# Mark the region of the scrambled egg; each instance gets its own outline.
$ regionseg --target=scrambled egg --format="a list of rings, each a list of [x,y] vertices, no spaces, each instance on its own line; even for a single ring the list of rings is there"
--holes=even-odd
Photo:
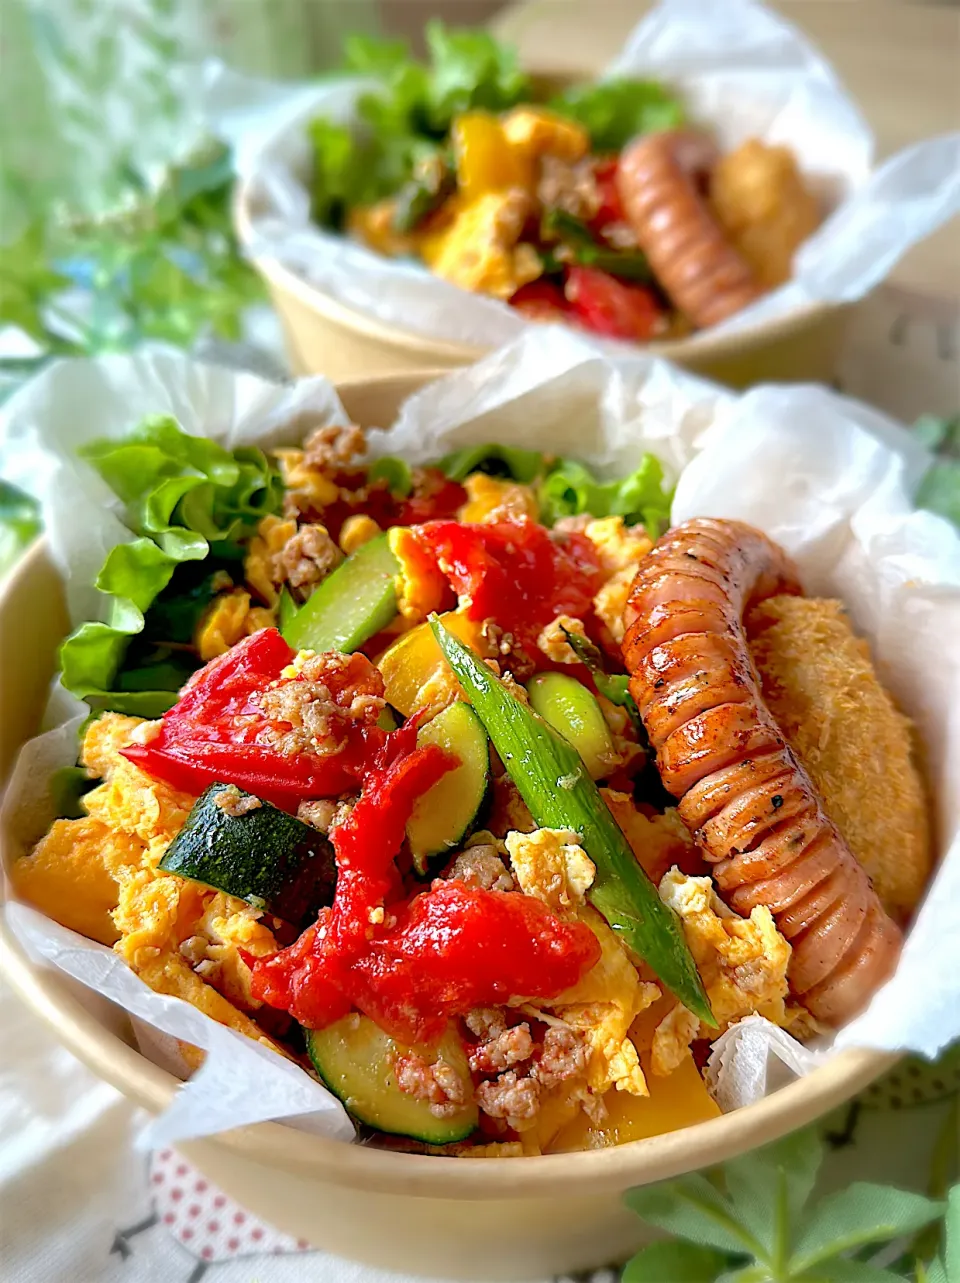
[[[447,581],[429,555],[425,552],[407,527],[391,527],[388,533],[389,545],[399,564],[396,580],[398,611],[404,619],[411,623],[417,623],[425,619],[430,613],[441,609],[449,588]]]
[[[465,478],[464,485],[469,500],[458,509],[457,520],[472,524],[482,524],[527,517],[536,521],[539,516],[539,505],[531,487],[513,481],[497,478],[476,471]]]
[[[628,1035],[635,1018],[661,996],[658,985],[643,982],[613,931],[598,912],[584,903],[584,895],[592,884],[597,870],[571,831],[540,829],[530,833],[508,832],[505,842],[516,881],[524,893],[536,896],[556,912],[573,914],[594,931],[602,952],[599,960],[576,985],[531,1013],[549,1024],[551,1016],[583,1034],[591,1052],[585,1080],[562,1084],[552,1095],[536,1130],[541,1143],[561,1126],[583,1104],[585,1087],[594,1095],[601,1095],[611,1087],[637,1095],[649,1094],[636,1047]]]
[[[608,576],[628,568],[635,571],[637,562],[651,550],[652,542],[642,526],[627,527],[622,516],[611,516],[590,521],[587,525],[584,532],[594,545],[599,557],[601,568]]]
[[[456,208],[451,224],[442,230],[425,236],[421,244],[422,258],[435,274],[463,288],[507,300],[524,284],[539,278],[543,269],[541,259],[531,244],[517,244],[531,207],[529,195],[518,187],[504,190],[487,191]]]
[[[113,944],[119,934],[110,914],[117,902],[119,892],[118,873],[124,865],[139,866],[143,856],[143,844],[134,837],[113,832],[97,820],[86,818],[75,820],[57,820],[32,853],[16,861],[10,873],[19,895],[62,925],[107,945]]]
[[[581,663],[580,658],[564,634],[569,633],[585,638],[585,627],[583,621],[568,615],[560,614],[541,630],[537,638],[537,646],[552,662],[566,665]]]
[[[302,511],[311,508],[319,510],[335,502],[339,496],[340,490],[325,468],[306,461],[306,453],[303,449],[284,447],[272,451],[278,462],[285,489],[293,499],[301,501],[298,506]]]
[[[89,814],[77,820],[57,820],[32,853],[17,861],[12,872],[18,892],[60,923],[110,945],[152,989],[186,999],[213,1018],[267,1044],[273,1045],[244,1011],[258,1006],[250,993],[250,973],[239,950],[258,956],[275,953],[278,944],[257,910],[240,900],[156,869],[161,856],[186,819],[195,798],[151,779],[118,752],[131,738],[149,739],[152,723],[110,712],[90,724],[82,745],[81,762],[103,782],[83,798]]]
[[[541,828],[531,833],[511,832],[507,834],[505,842],[517,883],[525,894],[534,896],[556,912],[582,905],[586,892],[593,883],[596,873],[596,867],[580,846],[578,835],[572,831]]]
[[[347,518],[342,525],[339,538],[340,549],[347,557],[381,533],[381,528],[374,519],[365,514],[356,514]]]
[[[679,914],[688,943],[699,970],[720,1031],[746,1015],[756,1013],[783,1027],[791,1020],[784,1003],[788,993],[787,973],[791,952],[790,945],[778,931],[770,911],[764,906],[755,906],[748,918],[741,918],[726,907],[715,894],[710,877],[691,877],[674,868],[663,877],[659,888],[661,899]],[[668,1073],[680,1063],[694,1037],[716,1037],[712,1030],[700,1029],[698,1020],[678,1004],[658,1026],[653,1038],[652,1065],[653,1073]]]
[[[684,873],[701,872],[704,867],[702,856],[675,808],[671,808],[662,814],[646,815],[641,812],[630,795],[604,787],[600,792],[640,864],[654,883],[658,884],[671,867],[677,865]]]
[[[622,641],[625,632],[622,616],[639,560],[650,551],[653,544],[641,526],[627,527],[620,515],[590,521],[584,532],[594,545],[599,555],[601,568],[608,577],[594,597],[594,610],[616,641]]]
[[[268,513],[259,523],[256,536],[250,542],[244,564],[244,579],[270,607],[275,607],[279,599],[278,589],[270,568],[274,555],[280,552],[297,531],[297,522],[293,519],[284,519]]]
[[[195,642],[199,656],[204,663],[225,653],[247,635],[275,624],[275,618],[271,609],[252,605],[250,594],[240,588],[221,594],[214,599],[202,616],[196,631]]]

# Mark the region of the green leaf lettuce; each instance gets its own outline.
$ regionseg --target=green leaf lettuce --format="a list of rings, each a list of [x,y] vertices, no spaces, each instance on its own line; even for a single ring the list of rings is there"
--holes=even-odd
[[[188,435],[170,418],[150,418],[122,440],[93,442],[79,453],[91,463],[126,506],[125,521],[138,538],[114,547],[108,554],[94,585],[110,598],[106,621],[86,621],[62,645],[60,655],[63,686],[93,706],[151,717],[159,715],[175,701],[175,692],[184,675],[182,664],[166,672],[166,686],[151,689],[128,672],[118,681],[131,640],[144,633],[148,611],[168,586],[181,564],[207,560],[213,546],[216,555],[238,558],[237,539],[252,532],[263,515],[280,507],[280,477],[262,452],[249,446],[230,451],[213,441]],[[144,666],[156,673],[156,655]]]

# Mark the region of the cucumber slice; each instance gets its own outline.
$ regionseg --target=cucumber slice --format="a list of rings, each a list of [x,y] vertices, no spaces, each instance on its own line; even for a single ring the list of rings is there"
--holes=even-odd
[[[489,741],[482,723],[469,705],[461,700],[450,705],[420,729],[417,738],[418,745],[436,744],[459,758],[461,764],[441,778],[416,803],[406,830],[415,868],[421,875],[426,873],[431,858],[446,855],[457,847],[474,822],[484,802],[490,777]]]
[[[325,579],[281,630],[284,639],[297,650],[310,649],[320,653],[332,650],[347,652],[355,650],[392,620],[397,610],[394,578],[398,570],[398,564],[383,534],[363,545]]]
[[[466,1139],[478,1126],[478,1110],[476,1104],[464,1105],[449,1117],[438,1118],[430,1110],[429,1103],[401,1091],[393,1074],[397,1054],[412,1050],[431,1063],[439,1057],[469,1081],[469,1069],[463,1044],[454,1029],[450,1028],[435,1048],[409,1047],[394,1041],[368,1016],[351,1014],[320,1031],[305,1030],[306,1044],[311,1061],[324,1083],[343,1103],[354,1118],[382,1132],[408,1136],[436,1146]]]
[[[332,903],[336,879],[336,862],[332,846],[320,832],[274,806],[234,787],[214,782],[195,803],[185,823],[159,862],[160,869],[227,893],[299,927],[314,920],[320,908]],[[235,805],[225,811],[216,799],[228,787]],[[237,802],[260,803],[252,809],[237,815]]]
[[[611,735],[597,700],[589,690],[573,677],[558,672],[548,672],[535,675],[526,685],[532,708],[568,741],[578,751],[592,779],[603,779],[609,774],[616,755]]]

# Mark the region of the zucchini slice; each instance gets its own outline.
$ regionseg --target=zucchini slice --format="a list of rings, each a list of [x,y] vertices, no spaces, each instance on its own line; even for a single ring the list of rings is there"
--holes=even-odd
[[[382,1132],[406,1136],[434,1145],[448,1144],[466,1139],[478,1126],[478,1110],[475,1104],[460,1106],[450,1117],[438,1118],[432,1113],[428,1102],[400,1091],[394,1072],[396,1057],[405,1051],[414,1051],[430,1063],[441,1058],[469,1082],[470,1078],[465,1049],[452,1026],[434,1048],[408,1047],[393,1040],[369,1017],[352,1013],[320,1031],[305,1030],[306,1044],[311,1061],[324,1083],[342,1102],[355,1119]]]
[[[609,774],[616,755],[611,734],[596,698],[584,685],[569,675],[555,672],[546,672],[535,675],[526,685],[532,708],[576,749],[593,779],[603,779]]]
[[[234,787],[215,782],[197,799],[185,823],[161,859],[158,868],[232,895],[300,928],[315,919],[319,909],[332,903],[336,879],[336,862],[332,846],[320,832],[274,806]],[[217,801],[226,790],[226,798]]]
[[[473,825],[486,797],[490,774],[489,743],[485,729],[471,707],[463,701],[456,701],[423,726],[417,736],[418,745],[435,744],[459,758],[461,764],[443,776],[417,801],[408,823],[406,832],[416,871],[423,876],[432,857],[445,856],[457,847]]]
[[[320,653],[333,650],[352,652],[387,625],[398,612],[394,582],[399,566],[384,533],[363,545],[325,579],[282,628],[283,638],[295,649],[310,649]]]

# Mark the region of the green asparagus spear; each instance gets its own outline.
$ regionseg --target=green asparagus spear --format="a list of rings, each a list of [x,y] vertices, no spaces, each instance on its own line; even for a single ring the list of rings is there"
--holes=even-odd
[[[596,879],[588,894],[589,900],[636,955],[645,960],[685,1006],[707,1024],[717,1026],[677,915],[661,901],[656,889],[637,860],[575,749],[521,701],[512,695],[476,655],[445,628],[434,614],[429,618],[435,637],[538,826],[575,830],[596,868]]]

